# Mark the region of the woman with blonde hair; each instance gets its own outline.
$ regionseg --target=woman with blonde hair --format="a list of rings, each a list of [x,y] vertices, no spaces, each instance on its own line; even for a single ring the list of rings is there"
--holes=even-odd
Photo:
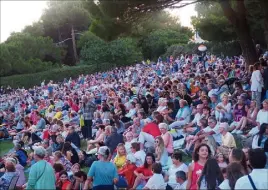
[[[113,161],[116,166],[118,170],[122,168],[123,164],[124,166],[126,162],[126,151],[125,147],[123,143],[119,143],[117,146],[117,153]]]
[[[159,137],[156,137],[155,142],[155,146],[156,162],[162,163],[160,164],[163,166],[165,166],[167,164],[168,158],[168,153],[166,148],[165,147],[164,141],[162,137],[161,136],[157,136]]]

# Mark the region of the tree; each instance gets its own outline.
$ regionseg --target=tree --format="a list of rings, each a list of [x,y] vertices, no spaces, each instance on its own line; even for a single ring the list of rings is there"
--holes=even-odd
[[[220,3],[215,2],[211,2],[205,1],[204,2],[200,2],[196,4],[195,9],[197,12],[197,16],[192,17],[192,25],[194,26],[195,30],[197,30],[202,38],[203,39],[209,41],[220,42],[236,40],[237,36],[232,25],[231,24],[224,15],[222,9],[219,4]]]
[[[49,1],[48,7],[44,12],[41,18],[45,30],[45,34],[52,37],[55,42],[60,42],[66,39],[71,39],[64,42],[67,44],[67,53],[64,61],[66,64],[73,65],[78,62],[78,56],[76,52],[75,37],[74,33],[77,31],[82,31],[87,29],[90,24],[90,20],[89,15],[87,10],[83,8],[83,5],[81,1],[62,1]]]
[[[45,35],[44,31],[44,27],[43,23],[39,21],[40,22],[35,22],[31,25],[26,26],[22,31],[22,33],[28,33],[32,35],[33,36],[43,36]]]
[[[258,60],[257,55],[252,38],[251,36],[249,27],[246,16],[246,8],[244,2],[244,0],[236,1],[236,10],[233,9],[229,1],[223,0],[219,0],[219,2],[223,10],[224,14],[233,26],[236,33],[241,46],[242,51],[246,61],[247,65],[251,65],[255,63]]]
[[[51,38],[38,36],[39,37],[32,36],[28,33],[13,33],[6,41],[5,43],[0,44],[1,50],[0,66],[1,68],[1,76],[5,76],[15,74],[31,73],[36,72],[42,71],[57,67],[60,65],[61,58],[65,55],[63,50],[55,46]]]

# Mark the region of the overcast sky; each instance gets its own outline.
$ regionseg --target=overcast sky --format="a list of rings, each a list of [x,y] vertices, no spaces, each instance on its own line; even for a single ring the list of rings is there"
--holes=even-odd
[[[9,36],[11,32],[19,32],[27,25],[29,25],[36,21],[38,21],[41,15],[42,15],[42,11],[46,8],[46,1],[20,1],[4,0],[0,0],[1,9],[0,14],[1,12],[1,36],[0,41],[2,42],[6,40]],[[194,9],[194,5],[190,5],[180,9],[174,9],[170,11],[172,15],[180,17],[180,21],[183,26],[191,26],[190,21],[190,17],[194,15],[196,15],[196,13]]]

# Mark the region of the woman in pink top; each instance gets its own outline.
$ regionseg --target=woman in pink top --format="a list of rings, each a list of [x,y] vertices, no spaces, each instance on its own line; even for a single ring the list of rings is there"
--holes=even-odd
[[[164,142],[165,147],[167,150],[167,151],[169,154],[170,155],[172,154],[174,149],[173,148],[173,139],[172,135],[168,132],[168,125],[165,123],[161,123],[160,122],[159,127],[161,134],[161,136]]]
[[[206,144],[200,144],[195,150],[193,156],[193,161],[194,161],[189,167],[188,175],[187,190],[194,190],[198,189],[198,185],[197,184],[202,173],[203,168],[207,160],[211,155],[211,151],[208,145]]]

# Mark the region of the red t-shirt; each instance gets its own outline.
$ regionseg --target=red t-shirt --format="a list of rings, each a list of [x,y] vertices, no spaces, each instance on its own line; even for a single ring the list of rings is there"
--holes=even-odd
[[[153,123],[148,123],[148,124],[144,126],[143,131],[144,132],[145,132],[152,135],[154,138],[161,135],[160,129],[159,129],[158,125],[152,122]]]
[[[142,167],[138,167],[135,171],[139,173],[142,173],[145,177],[152,176],[153,176],[153,174],[152,170],[149,169],[144,167],[143,165]],[[146,180],[147,181],[150,179]]]
[[[124,176],[126,179],[128,183],[128,186],[131,187],[133,186],[135,181],[135,177],[136,177],[134,173],[135,169],[137,168],[135,164],[131,164],[123,166],[123,168],[118,171],[118,174]]]

